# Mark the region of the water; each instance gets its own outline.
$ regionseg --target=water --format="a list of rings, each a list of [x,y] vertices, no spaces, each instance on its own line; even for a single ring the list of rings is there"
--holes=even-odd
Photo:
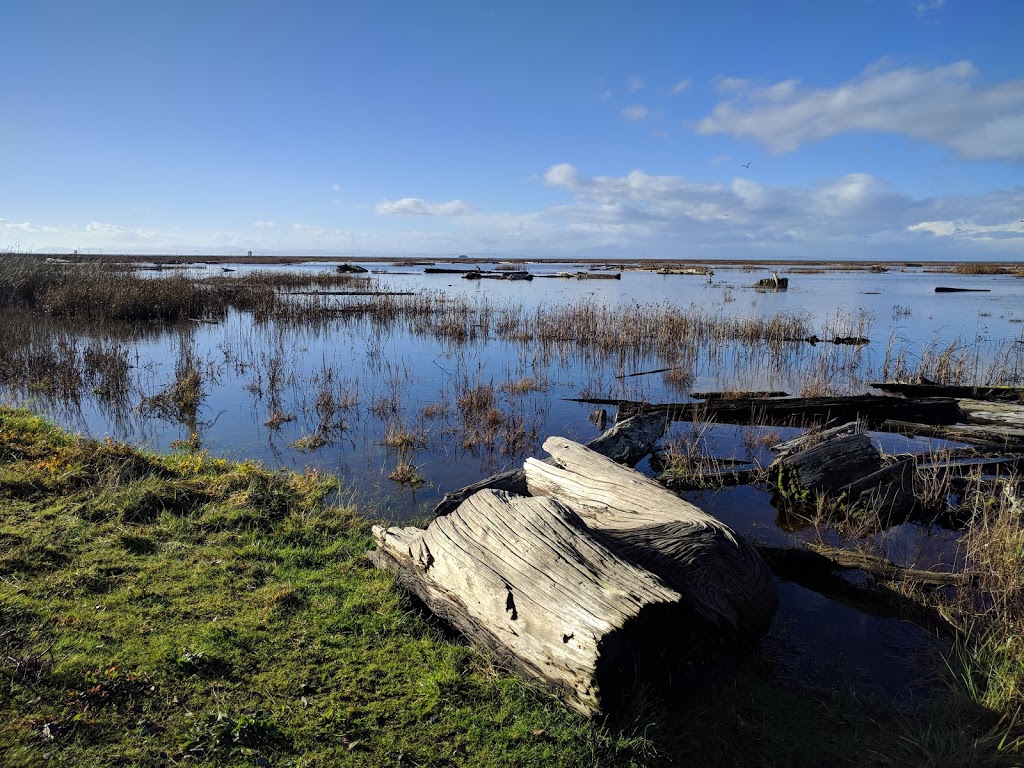
[[[789,273],[780,265],[751,268],[715,268],[714,277],[624,271],[620,280],[469,281],[454,275],[425,275],[420,268],[365,264],[368,269],[390,271],[376,277],[378,290],[428,292],[479,299],[498,307],[521,305],[525,312],[580,302],[612,308],[651,304],[693,309],[717,317],[768,317],[783,313],[800,315],[818,336],[865,335],[872,341],[862,347],[792,344],[781,350],[762,345],[729,344],[691,360],[690,379],[681,385],[665,373],[623,378],[619,376],[665,366],[656,355],[593,354],[568,344],[547,351],[495,338],[458,344],[401,328],[340,320],[305,328],[255,324],[248,315],[232,312],[224,323],[191,326],[186,332],[143,336],[130,341],[134,383],[130,406],[172,384],[182,348],[204,361],[204,396],[196,424],[176,423],[134,410],[111,409],[87,393],[77,405],[43,398],[32,392],[7,391],[8,398],[27,403],[86,435],[120,439],[162,450],[198,431],[202,446],[214,454],[300,469],[313,466],[338,475],[358,498],[389,519],[402,519],[422,513],[447,491],[523,462],[551,434],[587,441],[599,432],[586,419],[594,407],[564,399],[591,396],[658,401],[686,400],[689,391],[736,389],[779,389],[798,395],[807,385],[809,371],[817,371],[848,391],[863,391],[870,380],[881,377],[888,347],[892,359],[902,349],[905,365],[913,370],[929,346],[942,350],[955,339],[982,364],[1022,345],[1024,282],[1015,277],[936,274],[923,271]],[[294,443],[318,430],[317,397],[327,389],[358,402],[340,415],[344,429],[331,430],[328,443],[313,452],[297,449]],[[494,387],[494,409],[502,420],[489,439],[484,425],[466,424],[458,401],[477,386]],[[705,434],[708,453],[751,459],[739,429],[723,435],[712,430]],[[398,485],[386,477],[400,460],[415,465],[425,482],[416,487]],[[751,286],[774,270],[790,279],[789,291],[757,291]],[[330,263],[259,267],[269,271],[318,272],[334,270]],[[388,431],[413,431],[415,443],[400,450],[386,444]],[[935,285],[991,288],[991,293],[934,294]],[[529,265],[537,275],[580,269],[572,264]],[[276,409],[295,418],[275,430],[265,424]],[[198,277],[223,274],[218,266],[192,271]],[[531,380],[537,389],[519,393],[514,384]],[[229,264],[241,276],[255,267]],[[275,372],[280,379],[274,392],[269,380]]]

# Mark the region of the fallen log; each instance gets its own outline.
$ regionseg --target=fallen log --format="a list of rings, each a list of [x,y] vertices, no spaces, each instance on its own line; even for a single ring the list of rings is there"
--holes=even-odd
[[[713,400],[745,398],[750,399],[775,398],[781,398],[788,397],[788,393],[781,391],[712,391],[708,392],[691,392],[689,397],[699,400]]]
[[[849,430],[856,425],[847,424],[831,431],[831,435],[822,442],[777,457],[768,468],[768,475],[775,498],[785,503],[780,506],[780,514],[786,515],[794,509],[798,512],[815,505],[819,496],[827,495],[844,500],[843,508],[857,514],[870,513],[883,522],[908,519],[917,507],[913,483],[915,462],[910,459],[893,462],[886,462],[867,434]]]
[[[653,481],[571,441],[553,437],[543,443],[555,464],[528,458],[524,466],[531,495],[553,496],[571,505],[593,531],[600,532],[612,547],[663,578],[670,586],[682,593],[697,613],[734,640],[744,642],[760,637],[767,629],[778,602],[770,572],[754,548],[717,519]]]
[[[999,402],[988,402],[972,399],[960,399],[958,403],[965,423],[975,425],[993,425],[1009,427],[1024,427],[1024,405]]]
[[[939,286],[934,289],[934,293],[950,293],[973,292],[990,292],[991,289],[978,289],[954,287]]]
[[[610,429],[586,444],[589,449],[627,466],[634,466],[651,452],[665,430],[667,420],[658,412],[639,415],[616,424]],[[524,469],[518,468],[496,474],[445,495],[433,511],[435,516],[448,514],[476,492],[486,489],[500,490],[526,496],[528,492]]]
[[[642,413],[663,413],[668,420],[728,423],[749,425],[808,426],[862,420],[868,427],[875,427],[890,419],[947,424],[955,424],[961,415],[953,398],[931,398],[915,400],[873,395],[858,396],[778,399],[744,398],[732,399],[714,399],[696,403],[665,403],[655,404],[639,401],[597,398],[566,398],[571,401],[602,405],[614,405],[618,407],[617,421]]]
[[[925,424],[897,419],[888,419],[880,425],[882,430],[910,436],[924,436],[971,444],[981,449],[1013,453],[1024,452],[1024,428],[955,424]]]
[[[869,384],[870,387],[889,393],[901,395],[908,398],[932,397],[965,398],[976,400],[992,400],[1014,402],[1024,402],[1024,387],[1005,386],[946,385],[930,383],[876,382]]]
[[[628,707],[630,694],[674,675],[682,675],[692,649],[685,642],[696,624],[681,595],[651,573],[625,559],[592,535],[573,511],[555,499],[517,497],[486,490],[470,498],[449,515],[435,519],[426,530],[411,528],[372,529],[379,547],[370,556],[374,563],[395,573],[400,586],[413,592],[430,610],[468,638],[493,650],[500,665],[551,685],[570,706],[585,715],[614,714]]]

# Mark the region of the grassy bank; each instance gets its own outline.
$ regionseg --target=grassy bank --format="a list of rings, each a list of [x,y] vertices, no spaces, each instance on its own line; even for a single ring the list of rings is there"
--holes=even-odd
[[[759,657],[711,694],[673,708],[655,703],[618,724],[598,725],[581,719],[547,696],[495,670],[486,657],[445,635],[396,591],[389,577],[364,565],[368,526],[352,509],[327,503],[336,483],[323,475],[274,472],[250,463],[233,464],[196,452],[154,457],[120,444],[72,437],[25,412],[0,407],[0,765],[11,766],[257,765],[261,766],[414,765],[616,766],[621,765],[1013,765],[1013,756],[999,753],[1006,721],[950,692],[921,710],[908,711],[888,702],[776,682],[770,663]]]

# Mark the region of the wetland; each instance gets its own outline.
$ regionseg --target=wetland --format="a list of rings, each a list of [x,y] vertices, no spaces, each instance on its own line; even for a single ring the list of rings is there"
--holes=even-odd
[[[991,387],[1024,385],[1024,270],[1014,265],[731,263],[452,262],[432,265],[401,260],[173,263],[169,260],[80,261],[9,254],[0,258],[0,401],[36,412],[71,432],[181,457],[217,457],[339,478],[329,497],[357,507],[364,518],[397,523],[426,520],[445,493],[520,465],[552,434],[586,442],[601,433],[620,402],[695,404],[690,420],[673,421],[653,457],[638,466],[753,540],[778,546],[825,545],[876,554],[904,568],[973,573],[986,588],[942,608],[942,595],[912,596],[942,611],[955,636],[943,639],[897,617],[859,610],[789,581],[780,581],[781,607],[763,649],[783,685],[849,690],[906,705],[930,696],[920,658],[933,650],[964,661],[987,654],[1011,659],[998,686],[970,680],[975,702],[996,712],[978,732],[1019,747],[1015,712],[1020,712],[1019,568],[1007,575],[992,544],[998,529],[1004,561],[1020,556],[1019,524],[1010,501],[984,519],[966,512],[990,486],[982,467],[961,485],[932,484],[930,515],[890,524],[841,516],[821,499],[795,516],[782,508],[765,475],[776,444],[808,431],[798,425],[723,423],[699,408],[711,392],[728,399],[755,392],[809,398],[878,394],[872,382],[896,381]],[[911,437],[876,429],[866,432],[884,454],[940,456],[967,446],[941,437]],[[752,470],[751,481],[728,487],[712,478],[733,466]],[[478,269],[492,276],[528,272],[534,279],[464,279],[458,270]]]

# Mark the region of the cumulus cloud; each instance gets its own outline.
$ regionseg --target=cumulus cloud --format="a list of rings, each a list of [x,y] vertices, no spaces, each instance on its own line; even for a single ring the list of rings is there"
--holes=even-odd
[[[335,192],[339,192],[341,188],[339,184],[335,183],[331,185],[330,186],[330,191]]]
[[[627,107],[622,110],[621,115],[623,119],[629,122],[636,122],[641,121],[647,117],[648,113],[647,108],[641,105],[633,105]]]
[[[470,215],[473,211],[471,206],[461,200],[456,200],[440,203],[432,203],[420,198],[403,198],[395,201],[386,200],[379,202],[375,208],[376,213],[382,215],[401,215],[434,216],[446,218]]]
[[[644,80],[638,77],[634,77],[629,80],[628,89],[632,94],[644,88],[645,84]]]
[[[274,221],[264,220],[258,220],[253,222],[252,226],[256,228],[269,229],[275,228],[276,224]]]
[[[716,245],[744,252],[807,257],[837,256],[840,243],[847,257],[872,258],[877,244],[885,247],[884,258],[921,247],[920,236],[955,237],[965,259],[974,247],[983,249],[997,243],[1003,256],[1024,255],[1024,224],[1007,212],[1024,209],[1024,187],[981,195],[915,199],[894,189],[882,179],[858,172],[827,179],[806,187],[762,184],[740,177],[727,184],[693,181],[679,176],[653,175],[637,169],[621,177],[585,176],[571,164],[562,163],[546,170],[545,181],[572,193],[572,203],[549,209],[544,215],[566,221],[569,230],[606,245],[629,238],[668,241],[680,240],[705,249]]]
[[[887,67],[885,61],[868,68],[856,78],[830,88],[809,88],[792,79],[764,87],[756,87],[743,80],[721,80],[718,87],[730,95],[695,125],[699,134],[726,134],[739,138],[752,138],[776,153],[791,152],[806,144],[849,132],[874,132],[904,135],[946,146],[964,158],[1024,161],[1024,78],[991,85],[978,84],[976,68],[967,60],[929,69]]]
[[[688,79],[681,79],[674,84],[671,90],[672,94],[678,94],[683,92],[689,88],[692,82]]]

